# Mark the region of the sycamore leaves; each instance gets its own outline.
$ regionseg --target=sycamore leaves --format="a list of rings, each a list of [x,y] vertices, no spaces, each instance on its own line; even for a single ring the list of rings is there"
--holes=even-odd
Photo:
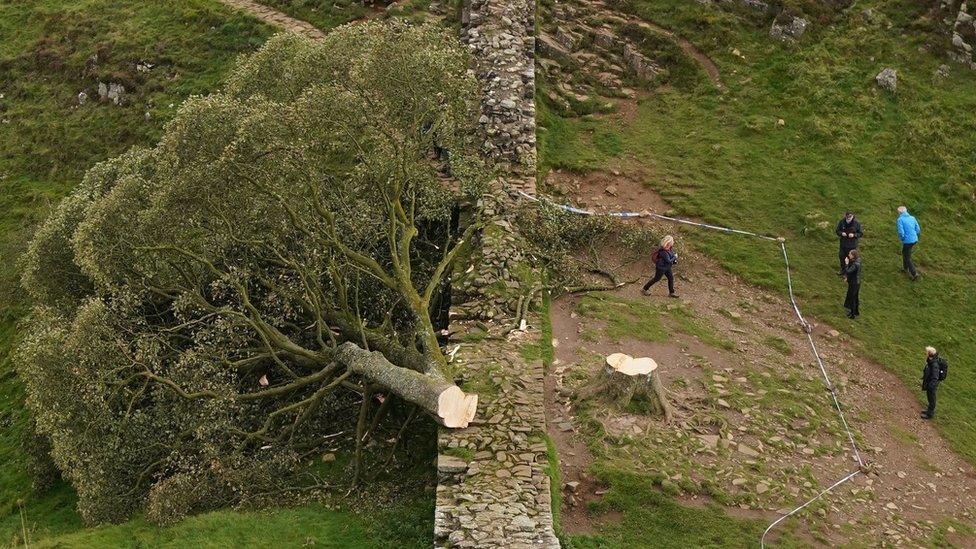
[[[373,372],[391,388],[401,370],[433,386],[394,394],[416,402],[454,387],[436,374],[443,361],[429,316],[432,294],[458,246],[449,229],[450,214],[461,193],[477,193],[486,183],[475,143],[476,85],[455,39],[432,27],[372,22],[339,28],[319,44],[290,34],[274,37],[254,55],[240,59],[223,92],[186,100],[155,147],[132,151],[96,166],[39,230],[25,257],[23,282],[35,303],[18,361],[40,432],[51,439],[55,462],[77,488],[81,513],[90,522],[122,519],[148,501],[153,520],[166,521],[179,514],[231,503],[286,481],[297,465],[297,447],[314,447],[328,430],[349,419],[346,411],[378,384],[334,359],[340,345],[362,345],[381,352]],[[444,183],[444,161],[431,158],[434,145],[450,151],[451,184]],[[198,487],[191,500],[183,500],[186,485]]]

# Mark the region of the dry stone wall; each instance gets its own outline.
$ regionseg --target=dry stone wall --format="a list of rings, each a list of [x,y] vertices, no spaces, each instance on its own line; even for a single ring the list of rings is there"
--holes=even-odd
[[[549,477],[546,472],[547,456],[543,383],[544,370],[541,361],[527,362],[520,353],[521,343],[539,337],[538,331],[528,330],[506,340],[494,340],[464,346],[454,360],[467,379],[479,379],[479,386],[493,388],[481,393],[478,414],[475,421],[465,430],[441,431],[435,517],[435,546],[440,547],[492,547],[519,548],[560,547],[553,528]]]
[[[536,163],[535,86],[534,56],[535,44],[534,28],[535,18],[535,0],[466,0],[462,8],[462,22],[461,41],[466,44],[472,55],[475,71],[483,87],[483,96],[480,123],[485,135],[483,148],[487,157],[493,160],[506,176],[499,180],[510,189],[519,188],[534,194]]]
[[[452,361],[466,389],[479,393],[479,408],[472,424],[463,430],[441,429],[439,435],[438,482],[435,513],[435,546],[440,547],[500,547],[511,548],[560,547],[553,528],[545,437],[544,368],[540,360],[526,360],[520,352],[523,345],[541,336],[530,324],[523,330],[511,330],[535,294],[535,288],[523,287],[534,278],[512,216],[518,189],[534,195],[536,170],[534,37],[535,0],[467,0],[463,6],[461,39],[470,49],[474,69],[483,90],[480,124],[484,134],[483,153],[499,169],[496,183],[475,207],[489,222],[482,231],[472,256],[455,270],[452,301],[452,331],[480,341],[462,344]]]

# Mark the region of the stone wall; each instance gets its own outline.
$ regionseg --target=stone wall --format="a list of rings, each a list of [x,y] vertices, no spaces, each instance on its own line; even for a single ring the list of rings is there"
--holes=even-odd
[[[473,254],[455,268],[452,287],[451,331],[474,343],[463,343],[452,362],[465,390],[479,393],[479,407],[474,422],[463,430],[439,430],[438,481],[435,514],[435,546],[440,547],[560,547],[553,528],[545,437],[544,370],[541,360],[528,361],[520,354],[523,345],[541,336],[535,329],[514,330],[518,319],[536,294],[536,277],[523,251],[522,241],[512,219],[518,189],[535,194],[536,161],[535,112],[535,4],[534,0],[464,0],[461,38],[471,51],[474,70],[483,90],[480,122],[484,137],[483,154],[498,168],[498,178],[475,208],[488,222],[473,245]]]
[[[507,339],[489,340],[463,346],[454,359],[466,380],[491,389],[481,391],[478,414],[474,422],[464,430],[441,430],[435,517],[435,547],[493,547],[518,548],[560,547],[553,528],[549,477],[546,472],[547,456],[543,379],[544,373],[541,361],[526,362],[520,352],[522,343],[540,337],[537,330],[527,330]]]
[[[486,156],[494,161],[506,177],[499,180],[509,187],[520,188],[534,195],[536,161],[534,49],[535,0],[465,0],[462,9],[461,41],[466,44],[472,54],[474,69],[483,88],[482,112],[480,122],[486,138],[483,147]]]

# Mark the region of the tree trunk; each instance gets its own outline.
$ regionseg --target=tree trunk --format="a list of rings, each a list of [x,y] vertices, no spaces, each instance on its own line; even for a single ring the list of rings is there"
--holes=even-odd
[[[607,365],[604,371],[604,383],[603,392],[621,408],[627,408],[635,398],[645,401],[649,406],[652,413],[663,416],[667,422],[672,420],[672,410],[666,398],[666,394],[658,374],[658,365],[650,358],[634,358],[621,353],[616,353],[607,357]]]
[[[443,379],[439,372],[434,375],[426,375],[416,371],[394,365],[380,352],[369,352],[352,343],[344,343],[338,349],[335,359],[353,373],[362,376],[370,381],[387,389],[405,400],[416,404],[433,416],[442,425],[452,428],[465,428],[475,416],[478,399],[477,395],[464,393],[459,387]]]

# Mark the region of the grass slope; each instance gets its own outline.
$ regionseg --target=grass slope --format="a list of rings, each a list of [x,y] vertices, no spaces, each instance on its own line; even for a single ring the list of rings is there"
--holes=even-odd
[[[397,493],[398,503],[380,508],[362,502],[342,503],[346,510],[320,504],[299,508],[244,513],[223,511],[195,517],[172,527],[158,528],[138,519],[122,524],[85,530],[74,508],[75,496],[69,485],[61,484],[46,494],[33,493],[25,468],[26,458],[20,443],[26,420],[22,390],[9,356],[16,339],[16,322],[26,308],[18,282],[16,261],[34,225],[68,192],[94,163],[119,154],[134,145],[150,145],[158,139],[164,125],[187,96],[215,91],[238,54],[255,50],[274,30],[212,0],[170,0],[162,3],[133,0],[0,0],[0,221],[0,372],[0,536],[0,545],[20,545],[25,529],[33,545],[66,547],[223,546],[298,546],[310,544],[331,547],[431,546],[433,502],[425,486],[431,483],[428,449],[416,452],[418,466],[399,482],[409,486]],[[120,106],[98,102],[97,82],[121,82],[126,88],[125,102]],[[78,105],[77,94],[84,89],[90,97],[86,105]],[[154,65],[147,71],[136,68],[141,62]],[[97,64],[88,60],[97,53]]]
[[[685,216],[788,237],[799,300],[806,311],[859,338],[865,351],[899,375],[912,390],[918,388],[924,345],[936,345],[955,367],[941,389],[938,428],[956,450],[976,462],[976,425],[969,412],[976,407],[976,381],[970,365],[976,362],[976,302],[970,298],[976,285],[976,202],[976,74],[954,64],[947,79],[935,74],[944,57],[928,52],[930,23],[918,4],[900,0],[862,4],[831,27],[817,26],[798,46],[779,45],[751,21],[713,6],[672,0],[636,0],[625,5],[634,12],[678,31],[714,57],[730,90],[722,96],[706,85],[662,88],[642,101],[634,118],[623,125],[592,119],[561,119],[541,107],[540,151],[544,168],[591,169],[621,163],[646,174],[647,184],[657,189]],[[781,263],[775,246],[744,238],[702,231],[696,244],[749,281],[785,290]],[[855,323],[843,318],[844,284],[836,277],[837,245],[831,229],[846,208],[856,210],[865,228],[863,314]],[[905,203],[919,219],[924,231],[916,255],[924,278],[913,284],[900,273],[900,247],[894,227],[895,207]],[[899,70],[899,88],[896,96],[880,91],[872,79],[888,65]],[[881,23],[863,24],[856,13],[869,6],[882,15]],[[620,142],[619,154],[600,143]]]

